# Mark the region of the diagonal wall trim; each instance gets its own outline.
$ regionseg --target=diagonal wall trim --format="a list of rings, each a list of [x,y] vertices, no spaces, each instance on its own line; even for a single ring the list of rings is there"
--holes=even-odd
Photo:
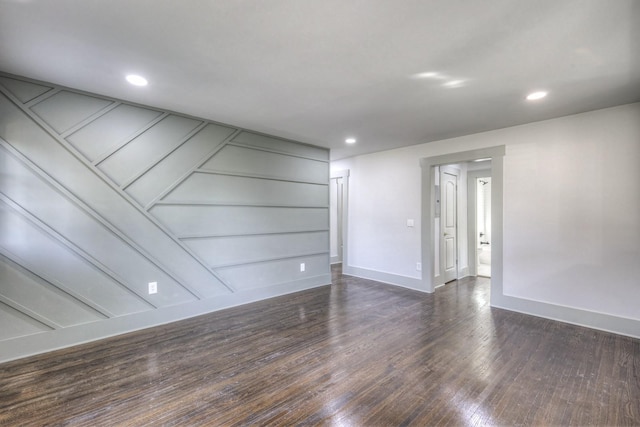
[[[54,89],[52,85],[48,85],[36,84],[25,81],[23,79],[17,78],[7,75],[0,75],[0,84],[15,94],[25,104],[30,102],[47,92]]]
[[[129,178],[121,185],[121,189],[125,190],[131,185],[170,155],[181,147],[209,124],[206,122],[201,122],[198,126],[191,131],[179,141],[178,145],[162,155],[161,157],[144,167],[142,171],[136,174]]]
[[[328,184],[315,181],[305,180],[297,180],[281,178],[267,176],[263,175],[238,173],[208,169],[198,168],[193,172],[196,173],[225,176],[252,178],[263,180],[286,182],[309,184],[311,185],[328,186]]]
[[[2,303],[25,315],[47,327],[51,330],[62,329],[62,326],[51,320],[35,312],[11,299],[4,296],[0,295],[0,303]]]
[[[97,157],[91,164],[94,166],[99,166],[100,164],[119,151],[136,138],[141,135],[166,118],[171,114],[164,112],[157,117],[146,125],[130,135],[125,138],[119,143],[115,145],[105,152]],[[52,130],[54,133],[56,132]]]
[[[0,306],[4,306],[8,308],[19,317],[31,324],[39,327],[42,331],[29,334],[32,335],[37,334],[48,331],[52,331],[56,330],[56,329],[37,319],[26,314],[1,300],[0,301]]]
[[[195,171],[212,158],[229,143],[228,142],[241,132],[241,130],[236,130],[213,149],[205,156],[204,160],[200,160],[197,162],[189,169],[177,180],[169,186],[161,193],[154,198],[150,203],[145,206],[145,210],[148,211],[154,207],[159,201],[163,199],[174,190],[183,182],[191,176]]]
[[[0,203],[4,203],[50,237],[62,243],[64,247],[71,251],[94,268],[110,278],[123,289],[133,296],[144,302],[152,308],[157,308],[157,306],[150,302],[148,299],[136,292],[130,287],[126,285],[126,281],[120,277],[106,266],[100,262],[60,234],[24,208],[13,201],[0,192]],[[93,309],[92,305],[88,306]]]
[[[97,221],[145,258],[170,277],[186,290],[198,299],[202,299],[198,292],[183,284],[184,282],[167,269],[154,257],[123,233],[115,226],[105,219],[77,197],[70,191],[59,183],[40,168],[25,157],[10,144],[0,137],[0,145],[6,149],[16,158],[26,165],[49,184],[53,187],[86,213]],[[78,153],[71,152],[75,157],[82,160],[82,163],[93,171],[95,169]],[[108,179],[101,174],[99,174],[100,179],[109,184],[113,189],[113,186]],[[127,197],[128,202],[138,209],[140,209],[138,205]],[[37,122],[41,127],[44,123]],[[157,221],[153,220],[154,224],[157,226]],[[14,102],[14,98],[9,98]],[[47,128],[43,128],[48,132]],[[62,145],[68,149],[66,145]]]
[[[54,96],[62,91],[62,88],[52,88],[52,89],[40,95],[25,103],[24,106],[29,109],[44,101],[49,98]]]
[[[150,312],[140,313],[135,313],[117,318],[105,320],[104,324],[96,322],[78,327],[72,327],[54,331],[47,334],[38,333],[8,340],[0,348],[0,363],[44,352],[105,338],[119,334],[130,332],[192,317],[240,305],[322,286],[328,286],[331,280],[330,274],[325,274],[263,288],[254,289],[231,294],[222,295],[218,298],[212,298],[180,305],[164,307]]]
[[[7,232],[0,243],[0,265],[2,271],[0,315],[9,322],[0,337],[4,344],[21,343],[15,350],[1,346],[0,357],[8,353],[25,355],[30,352],[22,343],[32,343],[40,352],[138,328],[175,320],[174,315],[190,317],[200,310],[207,312],[226,305],[225,301],[239,303],[330,282],[328,242],[328,208],[325,202],[329,175],[329,153],[327,149],[200,118],[54,85],[0,72],[0,162],[5,164],[0,192],[0,227]],[[158,280],[158,295],[147,295],[147,283]],[[210,241],[182,239],[213,234],[226,235]],[[300,271],[299,263],[305,263],[306,271]],[[140,319],[139,325],[131,325],[132,319]]]
[[[263,148],[265,147],[258,147],[250,144],[234,141],[232,141],[227,144],[229,145],[243,148],[247,148],[259,151],[278,154],[285,156],[293,157],[325,163],[329,163],[329,161],[307,156],[291,153],[285,151],[273,149]]]
[[[80,129],[84,127],[108,113],[110,111],[123,104],[117,101],[113,102],[102,109],[78,123],[73,126],[65,131],[60,135],[64,138],[66,138],[70,135],[76,132]]]
[[[86,159],[82,154],[64,139],[48,124],[23,106],[17,98],[2,86],[0,89],[8,98],[12,102],[32,119],[36,123],[57,141],[61,145],[109,186],[114,190],[119,193],[121,197],[142,214],[151,222],[163,233],[172,240],[193,258],[197,262],[203,267],[225,287],[231,292],[235,292],[234,288],[224,280],[199,257],[154,217],[134,200],[91,162]],[[109,224],[110,228],[118,231],[118,236],[127,242],[192,295],[198,299],[204,299],[203,295],[160,263],[158,260],[126,236],[112,224]],[[104,224],[108,223],[103,217],[96,214]],[[217,152],[226,142],[222,142],[214,152]],[[94,211],[85,205],[86,210],[92,212]],[[74,194],[74,199],[80,202],[78,198]],[[47,175],[49,180],[54,181],[52,178]],[[168,117],[168,112],[164,114]],[[68,193],[72,193],[65,188]],[[0,141],[6,142],[0,138]],[[198,163],[199,166],[204,163]],[[234,132],[231,137],[236,134]]]
[[[0,247],[0,256],[5,259],[18,266],[24,271],[37,280],[49,284],[63,293],[68,295],[74,299],[81,302],[85,305],[106,318],[116,317],[116,315],[97,303],[89,300],[76,292],[70,289],[58,281],[48,277],[44,274],[40,273],[35,273],[35,269],[26,261],[11,253],[1,246]]]

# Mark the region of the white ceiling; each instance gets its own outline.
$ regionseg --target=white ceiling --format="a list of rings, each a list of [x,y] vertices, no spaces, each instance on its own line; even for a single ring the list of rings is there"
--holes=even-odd
[[[625,0],[181,0],[0,0],[0,70],[151,106],[168,109],[331,148],[333,159],[442,139],[632,102],[640,101],[640,0]],[[143,88],[132,87],[123,79],[130,72],[146,76],[151,84]],[[527,93],[538,88],[550,91],[546,99],[533,103],[523,100]],[[354,146],[346,146],[343,140],[350,135],[359,139]],[[415,78],[416,73],[436,72],[435,78]],[[450,80],[464,80],[459,87],[442,86]]]

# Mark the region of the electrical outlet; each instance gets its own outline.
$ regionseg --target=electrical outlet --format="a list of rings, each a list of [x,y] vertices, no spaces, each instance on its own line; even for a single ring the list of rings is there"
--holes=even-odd
[[[422,267],[421,263],[419,262],[417,262],[416,265],[416,269],[417,271],[421,271]]]
[[[300,263],[300,271],[303,272],[304,272],[306,268],[305,263]]]
[[[148,285],[148,293],[151,294],[156,294],[157,292],[157,282],[149,282]]]

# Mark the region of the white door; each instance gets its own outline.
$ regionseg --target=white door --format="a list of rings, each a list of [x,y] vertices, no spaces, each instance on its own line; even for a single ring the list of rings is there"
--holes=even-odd
[[[441,259],[443,263],[443,274],[445,283],[457,279],[457,180],[458,177],[455,171],[443,167],[441,170],[440,184],[441,192],[441,220],[442,224],[441,249]]]
[[[331,264],[340,263],[342,262],[343,254],[343,244],[342,215],[343,203],[343,180],[342,176],[337,178],[331,178],[330,183],[330,260]]]

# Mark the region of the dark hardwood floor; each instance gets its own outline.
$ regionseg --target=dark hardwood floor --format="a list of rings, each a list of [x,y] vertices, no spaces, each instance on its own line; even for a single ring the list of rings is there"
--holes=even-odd
[[[640,340],[555,322],[489,307],[489,279],[467,279],[451,283],[430,295],[343,275],[335,271],[333,285],[234,308],[167,325],[0,365],[0,425],[45,425],[104,426],[125,425],[327,425],[350,426],[457,425],[640,425]]]

